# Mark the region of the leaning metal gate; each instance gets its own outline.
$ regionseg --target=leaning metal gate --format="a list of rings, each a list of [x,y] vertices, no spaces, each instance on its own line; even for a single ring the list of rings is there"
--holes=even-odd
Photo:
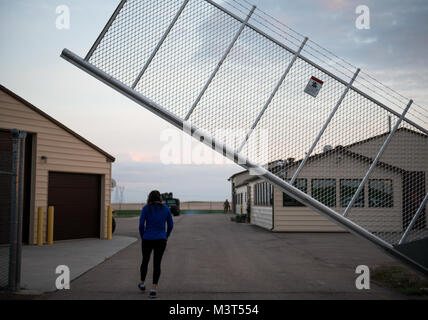
[[[428,116],[425,109],[382,84],[364,72],[246,2],[236,0],[222,1],[221,5],[213,0],[166,0],[160,1],[122,0],[84,60],[65,48],[62,57],[134,101],[265,180],[296,200],[351,232],[366,239],[422,273],[428,275],[428,236],[426,207],[428,183]]]

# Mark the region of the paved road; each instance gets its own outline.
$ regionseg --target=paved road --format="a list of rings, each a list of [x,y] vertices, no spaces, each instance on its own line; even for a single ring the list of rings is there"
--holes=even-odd
[[[370,291],[360,291],[355,288],[355,269],[357,265],[364,264],[370,266],[381,264],[394,264],[393,260],[362,240],[350,234],[308,234],[272,233],[254,226],[230,222],[230,216],[221,215],[186,215],[175,218],[176,225],[165,255],[159,290],[159,299],[333,299],[398,299],[407,297],[372,284]],[[59,292],[41,297],[48,299],[147,299],[147,295],[139,292],[136,286],[139,278],[140,242],[137,242],[72,282],[71,290]],[[138,220],[134,218],[119,220],[117,234],[131,236],[138,236],[137,228]],[[149,274],[151,280],[151,268]]]

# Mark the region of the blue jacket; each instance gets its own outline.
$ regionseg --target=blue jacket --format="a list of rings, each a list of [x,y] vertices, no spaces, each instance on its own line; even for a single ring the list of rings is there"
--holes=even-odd
[[[139,230],[141,238],[146,240],[150,240],[167,239],[170,235],[173,228],[173,222],[172,215],[169,208],[165,205],[158,203],[151,205],[150,210],[147,205],[143,207],[140,217],[139,226]],[[165,230],[165,225],[167,225],[167,230]]]

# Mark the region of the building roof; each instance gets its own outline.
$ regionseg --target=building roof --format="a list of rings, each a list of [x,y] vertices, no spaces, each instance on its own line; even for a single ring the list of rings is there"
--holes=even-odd
[[[367,143],[371,141],[375,140],[379,138],[386,137],[391,132],[385,132],[385,133],[374,136],[367,139],[356,142],[346,146],[347,148],[362,144]],[[428,138],[428,136],[425,134],[406,128],[403,127],[396,130],[398,131],[395,132],[405,132],[415,134],[423,137],[424,138]]]
[[[374,159],[365,156],[351,151],[348,149],[357,145],[364,144],[379,138],[385,137],[390,133],[385,131],[385,133],[371,137],[367,139],[356,142],[346,146],[338,146],[331,150],[318,154],[316,154],[308,158],[307,162],[317,160],[333,153],[341,152],[353,157],[357,159],[365,162],[372,163]],[[386,168],[395,172],[403,173],[407,170],[382,162],[377,162],[379,163],[376,165]],[[407,128],[399,128],[396,132],[405,132],[415,134],[420,136],[424,138],[428,138],[425,134],[414,131]],[[302,159],[291,163],[289,163],[281,168],[285,169],[293,167],[298,165],[304,160]],[[247,170],[236,173],[227,180],[231,180],[237,176],[249,171]]]
[[[114,157],[97,146],[84,138],[58,121],[44,112],[27,101],[21,97],[17,95],[2,85],[0,83],[0,90],[15,99],[22,103],[29,108],[42,116],[53,123],[81,141],[95,150],[99,152],[105,156],[109,160],[112,162],[116,161]]]
[[[347,149],[348,147],[339,146],[331,150],[318,154],[316,154],[308,158],[307,162],[317,160],[335,153],[340,153],[345,154],[358,160],[369,163],[369,164],[373,163],[374,159],[357,153],[351,151]],[[407,170],[379,161],[377,164],[377,166],[383,167],[392,171],[400,173],[403,173]],[[300,160],[289,164],[283,167],[285,168],[290,168],[299,165],[304,160]]]
[[[339,146],[334,149],[318,154],[312,156],[308,158],[307,163],[318,160],[336,153],[339,153],[347,155],[353,158],[369,164],[371,164],[375,159],[347,150],[347,147]],[[376,166],[390,170],[394,172],[402,174],[406,172],[404,169],[379,161]],[[304,159],[291,163],[281,167],[281,169],[288,169],[299,165]],[[252,181],[260,179],[259,177],[252,177],[245,180],[240,183],[237,187],[245,185]],[[248,172],[247,170],[238,173],[232,176],[229,180],[238,175]]]

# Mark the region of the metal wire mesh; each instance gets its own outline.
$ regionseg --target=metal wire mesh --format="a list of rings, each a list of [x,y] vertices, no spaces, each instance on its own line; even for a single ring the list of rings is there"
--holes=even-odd
[[[181,5],[181,1],[162,0],[152,1],[128,0],[116,18],[89,61],[97,67],[123,83],[127,85],[131,86],[146,62],[163,33],[168,26]]]
[[[302,35],[262,12],[256,10],[205,92],[201,91],[234,38],[250,9],[249,5],[235,0],[223,2],[234,13],[228,13],[212,0],[190,0],[157,52],[155,50],[184,1],[157,1],[129,0],[118,15],[89,61],[111,76],[129,86],[135,81],[150,55],[157,53],[135,89],[183,120],[201,92],[204,94],[189,118],[195,126],[208,132],[236,150],[244,140],[245,133],[252,133],[241,152],[249,159],[265,167],[282,179],[298,178],[300,185],[305,180],[304,192],[391,244],[399,244],[417,211],[419,215],[411,227],[405,241],[427,238],[427,217],[421,204],[427,192],[428,152],[428,138],[426,128],[428,116],[425,108],[415,105],[400,125],[377,163],[373,165],[408,102],[404,97],[365,73],[361,73],[352,87],[347,91],[348,84],[356,72],[356,67],[312,41],[308,42],[294,63],[293,57],[304,39]],[[313,76],[323,82],[322,89],[315,98],[304,90]],[[276,94],[273,90],[289,65],[290,70]],[[248,131],[254,123],[256,131]],[[333,114],[334,106],[338,106],[337,112]],[[266,105],[273,93],[273,99]]]
[[[427,163],[428,137],[410,125],[403,122],[394,134],[379,161],[377,168],[373,171],[364,187],[367,192],[366,201],[366,209],[359,214],[357,208],[352,208],[350,218],[390,243],[395,244],[399,243],[427,193],[427,183],[426,179]],[[372,160],[377,154],[376,149],[380,149],[389,132],[385,132],[382,136],[377,136],[366,142],[351,146],[350,150],[359,154],[364,154]],[[409,242],[428,237],[427,218],[423,207],[404,241]],[[398,120],[394,118],[393,123]],[[370,144],[371,148],[367,148]]]
[[[226,143],[237,150],[245,135],[246,131],[250,128],[264,104],[268,101],[270,95],[292,59],[292,55],[248,28],[242,34],[225,61],[221,69],[206,92],[190,119],[196,126],[208,131],[215,137]],[[222,137],[217,136],[220,129]],[[224,129],[234,128],[228,132]]]
[[[265,136],[256,134],[251,136],[247,144],[242,151],[247,157],[262,165],[276,161],[291,159],[300,160],[309,149],[312,143],[335,104],[345,90],[345,86],[299,59],[298,59],[290,71],[286,79],[258,124],[259,131],[268,132],[268,145],[259,140]],[[324,81],[323,89],[316,99],[303,91],[313,75]]]
[[[205,83],[224,53],[240,26],[239,22],[205,2],[195,1],[190,1],[146,72],[137,86],[136,90],[149,97],[183,119],[201,91]]]

